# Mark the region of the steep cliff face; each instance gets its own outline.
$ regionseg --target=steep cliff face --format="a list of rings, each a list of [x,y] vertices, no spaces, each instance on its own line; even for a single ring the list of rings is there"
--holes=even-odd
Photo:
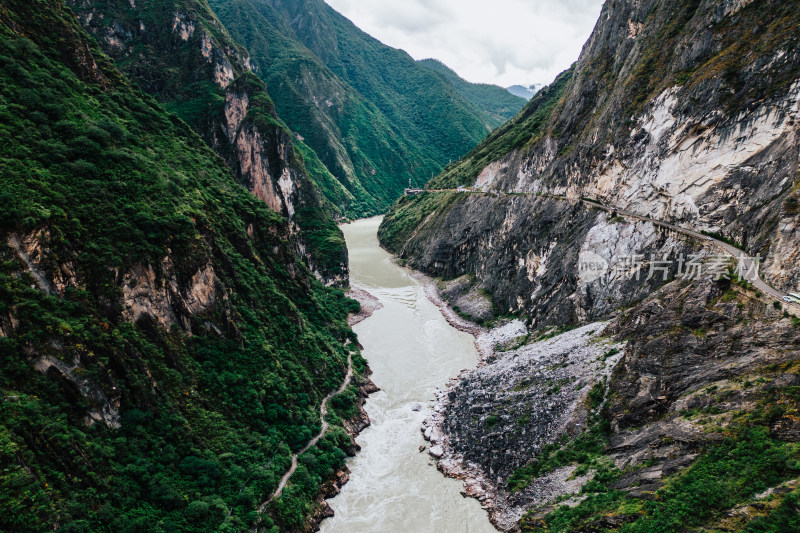
[[[646,221],[627,220],[583,204],[532,196],[497,196],[460,193],[429,194],[426,200],[402,200],[386,218],[380,234],[384,243],[392,242],[394,225],[400,225],[408,210],[414,210],[417,204],[428,201],[431,212],[398,252],[411,265],[438,277],[453,278],[469,273],[476,275],[478,284],[491,295],[497,315],[513,314],[526,317],[533,328],[597,320],[607,316],[618,308],[632,305],[678,272],[678,258],[689,255],[693,245],[686,238]],[[639,273],[623,271],[625,258],[641,257],[648,258],[653,255],[671,262],[667,272],[651,276],[649,267],[643,266]],[[588,253],[615,260],[609,261],[607,275],[597,276],[581,270],[581,261]],[[449,200],[439,200],[446,194]]]
[[[340,210],[324,200],[310,181],[302,161],[295,153],[292,135],[280,121],[263,82],[250,73],[250,60],[246,51],[235,43],[204,2],[169,2],[144,0],[137,2],[95,2],[91,0],[69,0],[79,18],[126,74],[138,82],[140,86],[189,123],[228,164],[241,181],[258,197],[289,220],[298,237],[298,248],[326,283],[347,283],[347,258],[343,238],[331,219]]]
[[[465,494],[479,499],[500,530],[533,532],[626,530],[632,532],[703,530],[744,531],[791,531],[797,522],[787,521],[784,513],[795,505],[800,472],[793,460],[799,448],[800,428],[796,420],[800,336],[792,320],[728,282],[670,283],[607,323],[593,323],[545,340],[497,348],[484,367],[463,374],[440,396],[438,413],[423,428],[442,472],[465,480]]]
[[[357,375],[365,371],[365,362],[352,350],[354,337],[345,320],[354,303],[317,280],[298,251],[291,223],[235,181],[228,166],[184,123],[128,82],[61,1],[1,0],[0,5],[0,281],[0,501],[0,529],[8,531],[250,530],[258,503],[270,495],[291,463],[292,450],[300,450],[319,429],[319,401],[342,384],[351,356]],[[304,482],[291,485],[262,522],[267,528],[299,529],[316,510],[321,487],[354,449],[345,427],[337,422],[297,469]],[[275,206],[294,196],[293,183],[271,167]],[[237,130],[263,135],[251,103]],[[258,145],[274,165],[283,145],[261,140]],[[200,29],[186,21],[176,25],[179,39]],[[295,221],[302,215],[303,201],[292,201]],[[227,85],[234,92],[247,76]]]
[[[578,62],[550,87],[539,93],[517,117],[494,133],[471,154],[428,184],[433,189],[473,183],[487,191],[537,193],[594,198],[612,207],[706,231],[720,233],[765,258],[764,271],[768,282],[789,291],[797,278],[797,267],[790,264],[796,245],[793,218],[797,203],[795,187],[798,178],[797,119],[800,91],[800,52],[797,41],[798,14],[791,4],[761,0],[748,2],[657,1],[609,1]],[[461,242],[443,239],[444,232],[460,235],[470,230],[473,219],[443,219],[443,210],[435,201],[420,198],[399,202],[382,230],[386,244],[406,254],[411,264],[426,267],[433,254],[447,247],[454,253]],[[476,218],[500,220],[516,217],[505,202],[490,202]],[[508,252],[508,247],[477,248],[466,262],[486,262]],[[578,250],[586,240],[580,236],[562,235],[561,244]],[[528,291],[511,288],[512,294],[495,294],[500,298],[518,297],[531,304]],[[502,238],[504,227],[496,222],[488,230],[486,238]],[[520,246],[515,255],[521,260],[538,250]],[[477,200],[465,196],[454,203],[464,206]]]
[[[484,368],[463,375],[441,398],[437,455],[442,471],[465,478],[467,493],[480,499],[501,528],[514,531],[779,531],[796,529],[798,470],[792,459],[797,453],[798,322],[745,284],[714,280],[707,273],[692,281],[678,280],[681,258],[700,257],[707,270],[718,252],[704,240],[677,233],[656,220],[721,235],[765,259],[761,271],[769,284],[789,292],[797,282],[798,89],[800,85],[797,5],[766,0],[715,2],[700,0],[608,1],[577,63],[466,157],[427,184],[431,191],[398,201],[379,230],[381,241],[411,265],[439,277],[471,280],[469,291],[485,290],[495,305],[489,325],[511,313],[524,320],[532,338],[546,337],[577,325],[585,327],[548,340],[497,349]],[[587,384],[580,369],[621,356],[604,381],[604,367],[592,370]],[[597,340],[576,340],[599,320],[611,320]],[[620,353],[598,351],[598,342],[620,343]],[[483,192],[441,191],[471,184]]]

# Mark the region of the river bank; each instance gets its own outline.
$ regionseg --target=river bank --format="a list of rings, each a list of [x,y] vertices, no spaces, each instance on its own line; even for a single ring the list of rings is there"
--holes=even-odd
[[[416,272],[415,277],[425,283],[425,294],[440,310],[452,326],[473,336],[481,360],[477,368],[465,370],[448,382],[431,403],[431,415],[423,421],[420,431],[429,445],[428,453],[434,458],[438,471],[463,483],[462,496],[476,499],[489,514],[492,524],[501,531],[516,531],[521,517],[530,508],[550,505],[558,501],[567,505],[581,501],[577,493],[593,474],[593,470],[576,476],[574,467],[560,468],[539,478],[522,491],[509,490],[508,483],[511,473],[528,462],[546,445],[564,436],[573,436],[586,422],[588,411],[585,400],[593,385],[608,376],[620,357],[621,346],[601,336],[607,323],[595,323],[528,344],[529,332],[522,321],[514,319],[501,321],[491,327],[479,325],[461,316],[444,295],[440,283]]]
[[[434,531],[512,531],[527,508],[559,500],[580,489],[592,472],[576,477],[573,466],[555,470],[517,493],[507,490],[507,481],[512,469],[526,464],[545,445],[560,436],[574,434],[585,422],[588,412],[582,402],[599,377],[607,374],[620,357],[609,340],[600,337],[606,323],[594,324],[529,344],[530,333],[521,320],[507,319],[488,327],[468,320],[447,298],[447,285],[399,265],[395,258],[380,248],[372,232],[377,229],[377,222],[361,221],[345,231],[351,249],[353,285],[350,296],[361,303],[361,312],[350,318],[380,390],[361,403],[363,418],[374,425],[354,428],[360,450],[326,487],[319,517],[322,533]],[[497,449],[514,455],[496,457]]]
[[[372,423],[364,407],[369,396],[380,390],[369,377],[372,373],[371,369],[367,366],[365,373],[353,377],[357,385],[357,412],[355,416],[343,421],[345,428],[351,439],[352,447],[347,452],[350,457],[354,456],[361,449],[356,440],[360,433]],[[323,521],[334,516],[334,511],[327,500],[335,497],[340,493],[343,486],[349,481],[351,473],[346,463],[342,468],[336,471],[323,486],[316,503],[316,508],[304,527],[304,533],[318,532]],[[378,310],[383,306],[377,298],[365,290],[353,288],[346,295],[360,303],[360,312],[348,315],[348,324],[352,327],[371,317]]]
[[[351,298],[359,302],[360,306],[360,310],[358,313],[352,314],[348,317],[348,324],[352,327],[371,317],[375,312],[383,307],[383,304],[374,296],[365,290],[357,288],[352,288],[347,295]]]

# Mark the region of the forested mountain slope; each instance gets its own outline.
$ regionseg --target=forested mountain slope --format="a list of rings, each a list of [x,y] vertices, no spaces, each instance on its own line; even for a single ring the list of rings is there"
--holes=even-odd
[[[487,123],[494,129],[500,126],[515,116],[525,104],[526,100],[511,93],[507,90],[495,85],[471,83],[461,78],[458,74],[441,62],[435,59],[425,59],[417,62],[434,71],[450,84],[472,104],[482,112]]]
[[[341,215],[340,209],[324,199],[314,187],[314,181],[326,191],[331,180],[327,173],[316,171],[321,166],[311,151],[305,149],[281,121],[262,81],[250,72],[250,62],[247,52],[234,42],[204,1],[144,0],[133,2],[90,0],[69,0],[69,4],[122,71],[169,109],[190,124],[229,165],[233,174],[257,196],[288,219],[293,232],[297,234],[300,249],[314,270],[328,283],[347,282],[347,256],[342,235],[332,218]]]
[[[347,371],[348,341],[355,340],[345,320],[351,301],[316,280],[297,251],[289,221],[237,183],[226,164],[183,122],[125,80],[60,0],[1,0],[0,5],[0,333],[0,502],[0,529],[8,531],[246,531],[254,524],[256,504],[266,499],[290,464],[292,450],[299,450],[320,427],[318,401],[340,385]],[[269,530],[275,518],[283,531],[303,527],[322,485],[353,449],[350,438],[338,422],[315,449],[311,450],[264,525]],[[363,371],[365,362],[354,352],[355,369]],[[253,121],[271,120],[260,113]]]
[[[364,33],[322,1],[276,2],[265,0],[212,0],[210,4],[236,40],[249,50],[254,70],[266,81],[281,117],[313,149],[330,172],[353,197],[336,195],[332,184],[328,196],[334,203],[343,202],[346,212],[357,215],[376,214],[389,206],[409,184],[421,185],[442,168],[474,147],[497,123],[463,97],[452,85],[414,60],[404,52],[386,46]]]

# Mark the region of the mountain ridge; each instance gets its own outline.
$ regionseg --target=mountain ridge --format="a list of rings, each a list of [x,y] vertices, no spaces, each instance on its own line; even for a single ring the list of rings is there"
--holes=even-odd
[[[524,105],[524,100],[512,94],[509,98],[509,93],[501,87],[489,84],[479,84],[467,82],[454,71],[439,60],[430,58],[417,61],[421,64],[438,73],[472,104],[484,113],[485,119],[489,127],[493,130],[500,126],[518,113]]]
[[[236,0],[228,3],[215,0],[210,3],[234,37],[251,51],[255,71],[267,82],[278,106],[278,112],[317,154],[330,173],[353,197],[340,197],[339,201],[351,202],[350,215],[375,215],[389,206],[409,183],[419,186],[451,161],[461,156],[488,133],[490,128],[481,112],[469,102],[449,83],[417,63],[406,53],[386,46],[366,34],[323,2],[311,0],[296,4],[261,0]]]
[[[522,85],[513,85],[506,88],[507,91],[519,97],[523,98],[528,101],[546,85],[542,84],[535,84],[526,86]]]

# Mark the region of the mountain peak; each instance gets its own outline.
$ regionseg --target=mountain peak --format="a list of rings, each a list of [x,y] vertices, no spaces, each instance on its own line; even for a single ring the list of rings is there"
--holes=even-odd
[[[513,85],[506,88],[508,92],[516,96],[529,100],[533,98],[544,86],[544,84],[521,85]]]

